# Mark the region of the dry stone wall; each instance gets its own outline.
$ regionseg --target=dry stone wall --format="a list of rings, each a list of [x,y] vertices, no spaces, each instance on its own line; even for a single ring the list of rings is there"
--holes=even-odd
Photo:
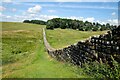
[[[47,41],[44,29],[43,30],[44,41],[46,48],[47,51],[50,56],[57,59],[57,60],[62,61],[68,62],[72,63],[76,65],[82,66],[82,64],[91,62],[96,61],[100,62],[107,63],[112,66],[112,61],[113,59],[120,63],[120,27],[118,27],[118,28],[111,31],[108,31],[107,34],[96,36],[94,36],[84,41],[79,41],[77,44],[71,45],[62,49],[58,49],[58,50],[51,47]]]

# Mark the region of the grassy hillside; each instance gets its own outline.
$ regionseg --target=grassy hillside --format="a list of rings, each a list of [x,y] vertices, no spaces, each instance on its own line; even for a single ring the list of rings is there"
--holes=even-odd
[[[0,24],[2,24],[2,31],[7,31],[20,30],[33,30],[31,31],[35,30],[33,31],[39,31],[36,29],[39,29],[46,26],[41,25],[43,26],[35,24],[23,23],[9,22],[5,22],[1,23],[0,21]]]
[[[96,32],[92,31],[79,31],[71,29],[56,29],[54,30],[46,30],[47,36],[48,41],[52,47],[57,48],[62,48],[72,44],[76,43],[81,40],[83,40],[90,37],[90,36],[103,34],[107,32],[108,31],[96,31],[98,32],[94,31]]]
[[[49,56],[45,50],[43,41],[42,32],[42,28],[46,27],[43,25],[27,24],[23,23],[3,22],[2,29],[2,54],[3,66],[2,64],[3,70],[2,75],[3,77],[16,78],[26,78],[24,77],[31,78],[47,78],[45,77],[54,78],[59,78],[68,77],[66,78],[75,77],[83,78],[86,77],[91,77],[84,74],[81,69],[77,70],[78,69],[76,66],[72,66],[66,63],[59,62],[55,60],[50,57]],[[90,32],[82,32],[71,30],[63,30],[58,29],[54,30],[46,30],[47,32],[47,38],[51,45],[56,48],[60,48],[71,44],[77,42],[78,40],[86,38],[91,35],[105,33],[103,32],[93,32],[95,33]],[[89,36],[88,34],[89,33]]]
[[[15,23],[10,23],[6,22],[2,24],[2,51],[3,49],[2,54],[3,57],[2,58],[3,62],[1,63],[5,64],[14,62],[20,59],[28,56],[29,54],[34,53],[37,47],[36,45],[38,44],[41,39],[42,41],[42,29],[40,29],[46,26],[35,25],[31,24]]]

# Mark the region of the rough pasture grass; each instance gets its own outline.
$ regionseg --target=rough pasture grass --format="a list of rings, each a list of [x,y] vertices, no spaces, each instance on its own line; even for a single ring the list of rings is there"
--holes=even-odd
[[[39,43],[37,42],[40,40],[42,40],[42,32],[41,34],[42,30],[42,29],[40,28],[45,26],[41,26],[30,24],[14,23],[5,22],[3,23],[2,24],[2,61],[3,59],[2,64],[4,64],[11,63],[17,61],[22,58],[27,57],[29,54],[34,53],[35,50],[37,46],[35,45]]]
[[[44,45],[43,42],[40,42],[41,46],[39,46],[37,51],[36,54],[34,61],[33,61],[29,64],[18,68],[17,66],[11,69],[13,69],[13,71],[12,71],[4,76],[4,77],[11,78],[11,77],[14,78],[27,78],[25,77],[30,78],[62,78],[66,77],[64,78],[74,77],[74,78],[78,77],[83,78],[88,76],[83,75],[79,75],[75,72],[73,71],[74,69],[73,67],[67,64],[62,63],[57,61],[53,59],[48,56],[44,49]]]
[[[46,26],[42,26],[34,24],[23,23],[13,22],[0,22],[1,25],[2,23],[2,31],[7,31],[20,30],[33,30],[31,31],[35,30],[35,31],[40,28],[44,27]]]
[[[99,31],[95,32],[91,31],[80,31],[69,29],[57,29],[53,30],[46,30],[47,37],[48,41],[52,47],[57,48],[63,48],[69,45],[76,43],[81,40],[83,40],[90,37],[90,36],[94,35],[98,35],[106,33],[108,31]]]
[[[59,62],[55,60],[50,57],[49,56],[45,50],[43,42],[42,32],[42,28],[46,26],[31,24],[18,23],[4,22],[2,26],[2,41],[3,39],[2,46],[2,57],[4,65],[2,65],[3,70],[2,74],[3,78],[7,77],[8,78],[78,78],[76,77],[82,78],[86,78],[86,77],[90,78],[90,76],[85,75],[81,69],[63,62]],[[87,37],[88,37],[87,32],[82,32],[71,30],[63,30],[58,29],[54,30],[47,30],[47,38],[50,43],[53,47],[58,48],[60,48],[74,43],[81,39],[83,39]],[[87,33],[82,38],[79,36],[81,36],[80,33]],[[78,36],[80,37],[77,37]]]
[[[42,28],[45,27],[45,26],[30,24],[16,23],[4,22],[2,26],[2,41],[3,39],[2,46],[2,56],[3,62],[2,69],[3,67],[2,76],[4,78],[47,78],[47,77],[51,78],[74,77],[78,77],[82,78],[85,77],[89,77],[85,75],[80,75],[75,72],[74,70],[78,68],[71,66],[66,63],[59,62],[49,57],[46,51],[45,50],[42,37]]]

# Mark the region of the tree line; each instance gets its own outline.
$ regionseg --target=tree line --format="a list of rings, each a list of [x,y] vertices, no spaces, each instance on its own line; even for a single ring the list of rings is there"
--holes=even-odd
[[[24,20],[23,23],[31,23],[35,24],[46,25],[46,22],[41,20]]]
[[[83,31],[100,31],[107,30],[111,30],[117,27],[117,26],[110,25],[109,23],[103,24],[101,24],[97,22],[95,23],[96,22],[92,22],[94,23],[86,21],[85,22],[78,20],[66,19],[58,18],[54,18],[52,19],[47,21],[46,28],[48,29],[52,29],[53,30],[55,28],[67,29],[65,28],[73,29]]]

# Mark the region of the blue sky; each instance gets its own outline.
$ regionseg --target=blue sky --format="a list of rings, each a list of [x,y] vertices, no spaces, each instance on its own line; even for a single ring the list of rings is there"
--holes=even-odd
[[[113,2],[115,1],[109,0],[112,2],[107,2],[109,1],[105,0],[102,2],[97,1],[95,2],[72,2],[72,0],[69,2],[62,2],[64,1],[59,2],[59,0],[53,0],[53,2],[47,2],[47,0],[46,1],[46,2],[41,1],[36,2],[30,1],[26,2],[22,1],[21,2],[17,1],[6,0],[6,2],[2,2],[0,5],[0,18],[3,18],[0,21],[21,22],[26,19],[30,19],[29,20],[33,19],[37,19],[44,20],[46,21],[50,19],[59,17],[64,18],[76,19],[86,21],[86,20],[92,22],[99,22],[103,24],[108,23],[115,25],[119,24],[118,23],[118,2]]]

